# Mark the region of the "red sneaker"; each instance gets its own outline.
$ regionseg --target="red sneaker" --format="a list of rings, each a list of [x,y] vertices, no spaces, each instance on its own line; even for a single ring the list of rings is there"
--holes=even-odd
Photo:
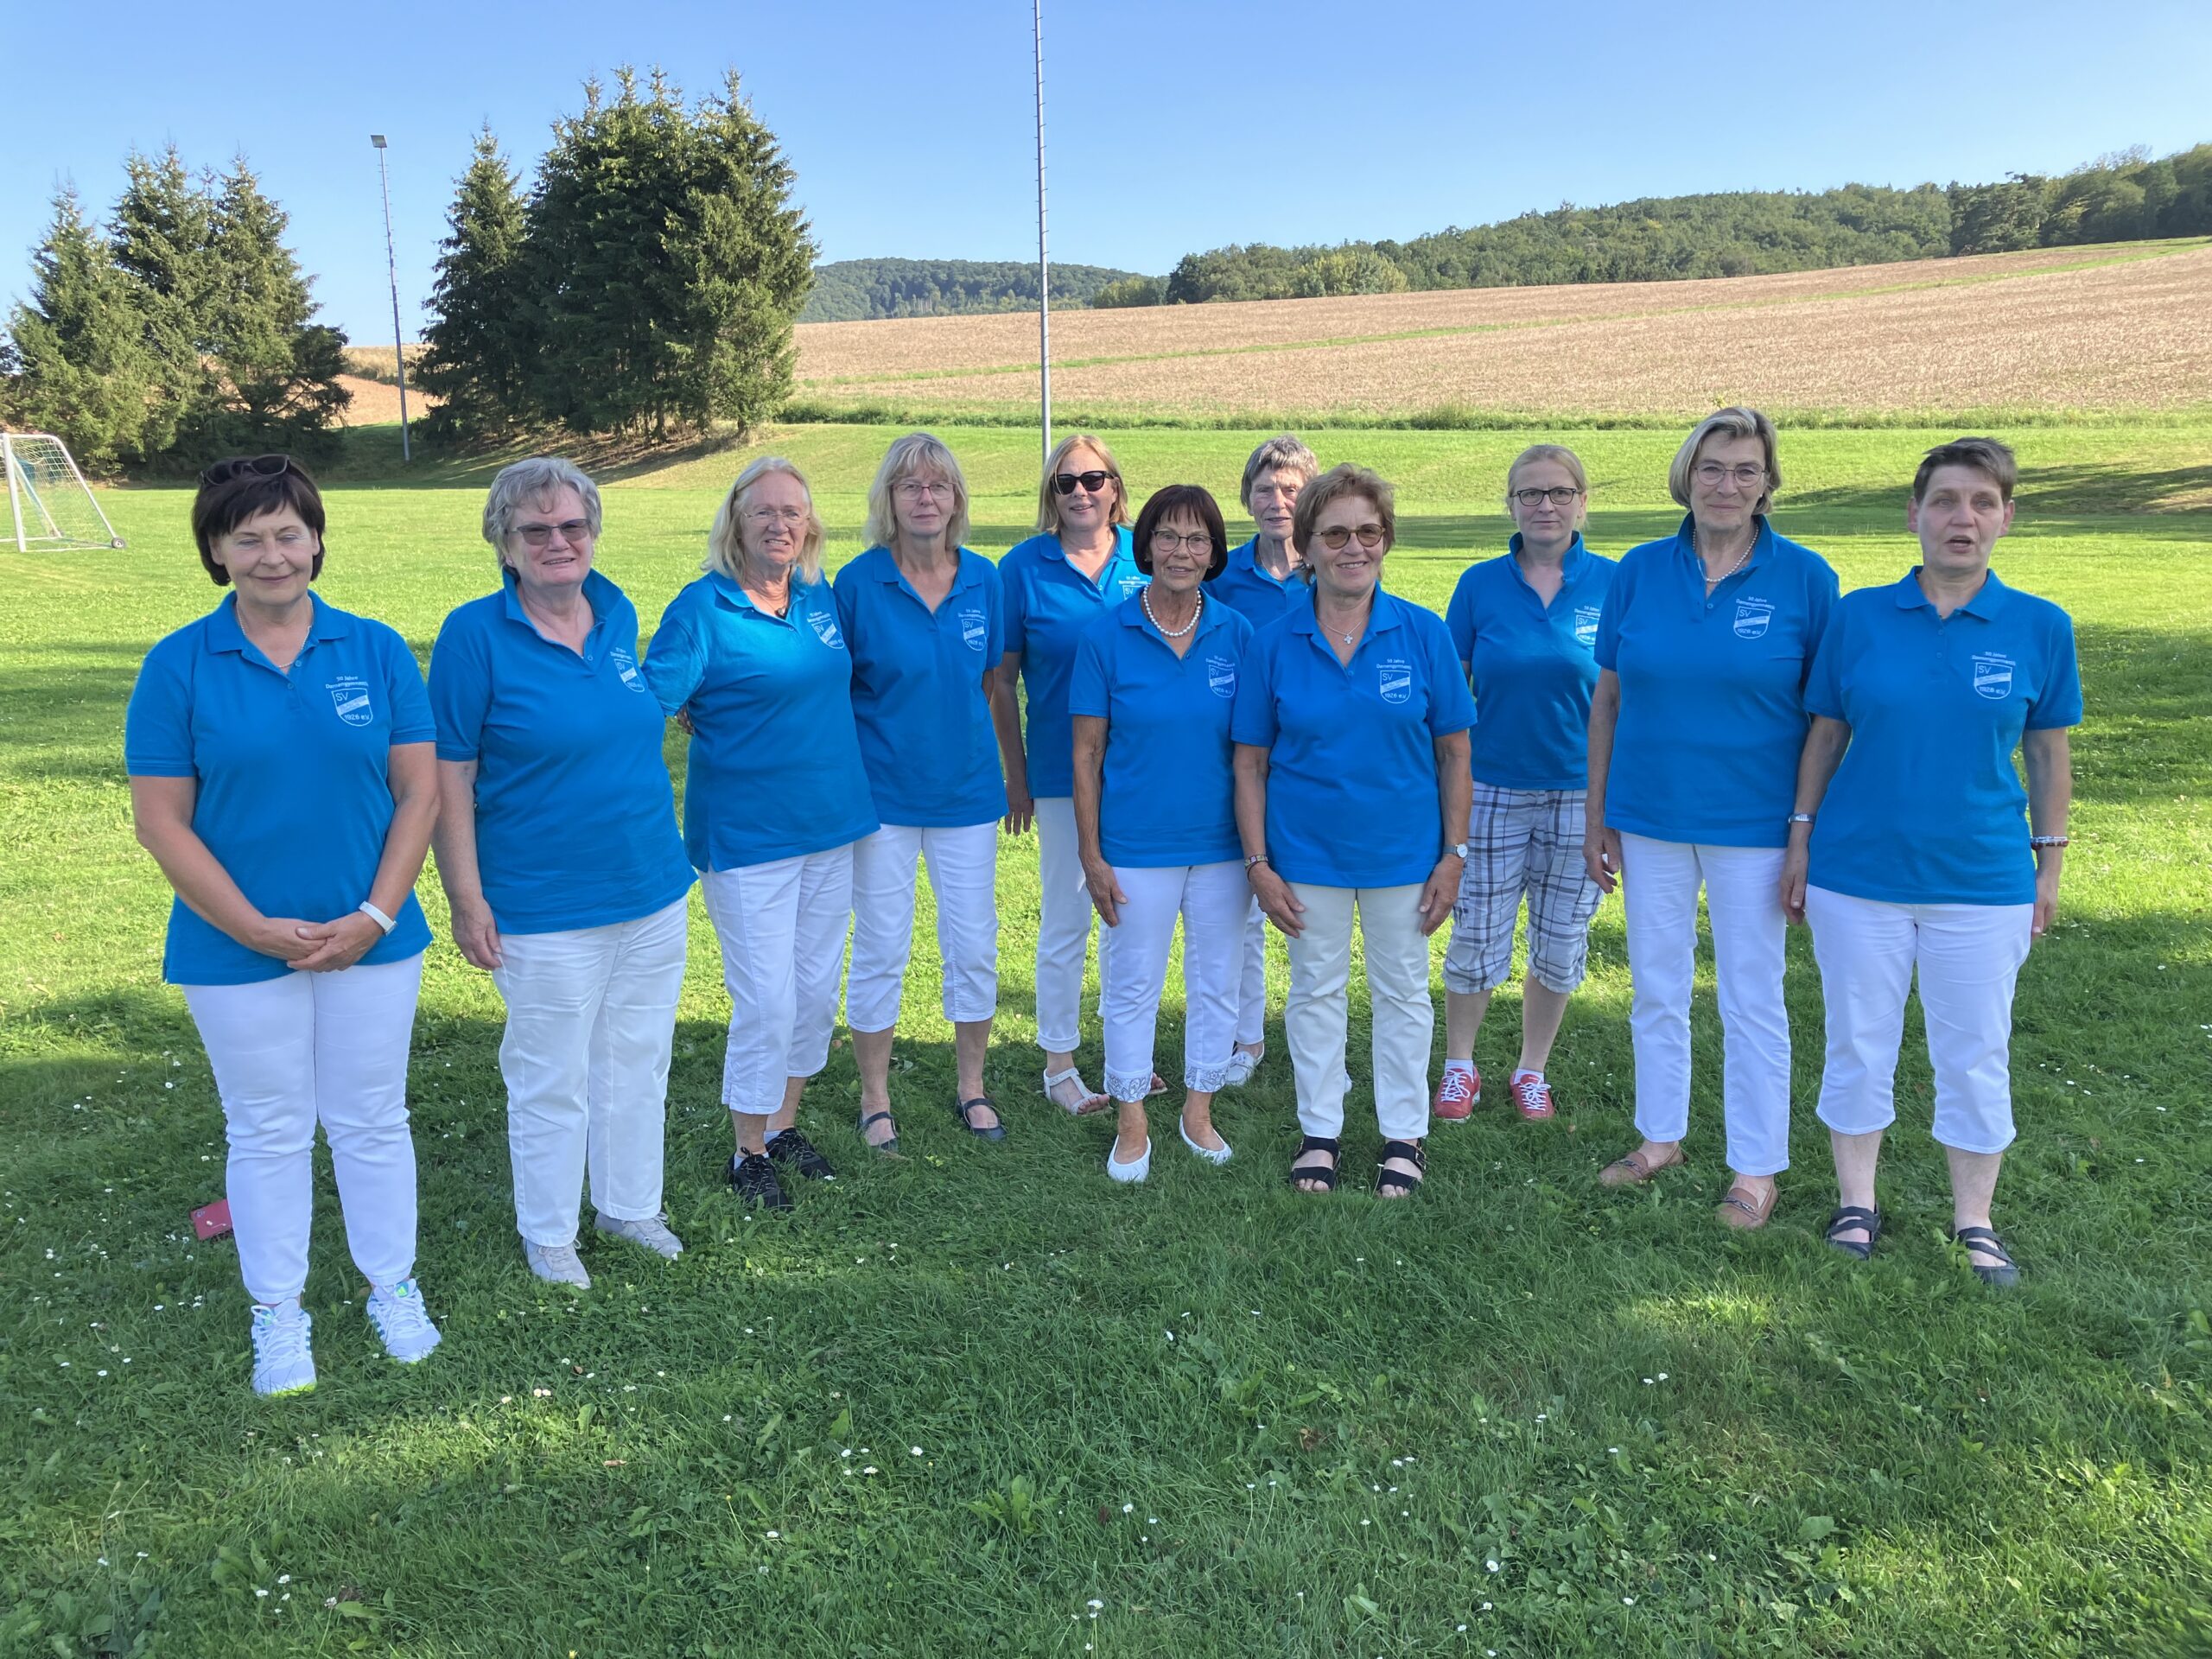
[[[1515,1109],[1522,1120],[1531,1122],[1549,1121],[1554,1115],[1554,1105],[1551,1090],[1541,1073],[1522,1071],[1515,1074],[1510,1085]]]
[[[1465,1121],[1480,1100],[1481,1083],[1478,1070],[1447,1066],[1433,1097],[1431,1112],[1437,1119],[1448,1122]]]

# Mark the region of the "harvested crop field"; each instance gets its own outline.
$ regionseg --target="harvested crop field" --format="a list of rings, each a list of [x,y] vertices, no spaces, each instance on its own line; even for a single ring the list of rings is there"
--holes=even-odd
[[[1711,281],[1467,290],[1365,297],[1054,314],[1054,395],[1070,408],[1135,417],[1166,410],[1182,418],[1386,419],[1440,408],[1628,417],[1694,416],[1722,401],[1751,400],[1777,410],[2175,410],[2212,404],[2212,247],[2202,242],[2058,250]],[[1034,401],[1034,318],[1002,315],[813,325],[798,329],[800,397],[822,407],[878,406],[984,416],[1027,409]]]

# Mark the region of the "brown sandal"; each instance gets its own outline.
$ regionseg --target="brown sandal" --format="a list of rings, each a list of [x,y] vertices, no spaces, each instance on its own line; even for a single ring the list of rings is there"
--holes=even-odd
[[[1759,1202],[1747,1187],[1732,1183],[1717,1211],[1719,1219],[1726,1226],[1739,1230],[1758,1230],[1766,1224],[1778,1197],[1778,1184],[1768,1186],[1764,1203]]]
[[[1686,1160],[1678,1143],[1672,1157],[1656,1162],[1648,1162],[1638,1149],[1605,1166],[1598,1178],[1602,1186],[1613,1187],[1645,1184],[1663,1169],[1685,1165]]]

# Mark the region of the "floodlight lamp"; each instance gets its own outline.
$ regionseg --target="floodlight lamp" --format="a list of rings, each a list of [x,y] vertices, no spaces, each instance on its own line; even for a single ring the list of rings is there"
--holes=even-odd
[[[372,134],[369,138],[373,147],[380,149],[388,148],[385,136],[381,134]]]

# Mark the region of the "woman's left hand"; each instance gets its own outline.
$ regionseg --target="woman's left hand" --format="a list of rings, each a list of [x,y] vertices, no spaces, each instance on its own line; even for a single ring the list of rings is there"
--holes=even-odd
[[[2036,892],[2031,915],[2031,937],[2038,938],[2044,936],[2055,919],[2058,899],[2059,874],[2056,868],[2047,867],[2038,870],[2036,881]]]
[[[1420,904],[1421,930],[1424,936],[1432,935],[1452,912],[1460,887],[1465,862],[1458,854],[1447,852],[1438,861],[1423,887]]]
[[[353,966],[385,937],[382,927],[365,914],[355,911],[328,923],[303,925],[297,930],[300,937],[317,945],[313,953],[289,964],[294,969],[317,972],[338,971]]]
[[[1120,887],[1113,868],[1102,859],[1095,863],[1086,862],[1084,868],[1086,888],[1102,921],[1109,927],[1118,925],[1118,908],[1127,902],[1126,893]]]

